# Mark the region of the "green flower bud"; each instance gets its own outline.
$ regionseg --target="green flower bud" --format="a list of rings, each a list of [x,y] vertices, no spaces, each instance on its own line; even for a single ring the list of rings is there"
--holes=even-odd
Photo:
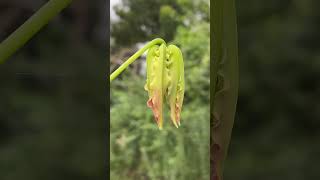
[[[167,76],[169,81],[168,85],[168,89],[166,95],[168,97],[166,97],[170,107],[170,116],[173,123],[176,127],[180,126],[180,116],[183,102],[185,85],[184,82],[184,66],[182,53],[178,47],[174,45],[169,45],[167,51],[168,56],[167,60],[166,67],[169,70]]]
[[[170,116],[173,123],[176,127],[180,126],[180,116],[183,102],[184,92],[184,66],[182,54],[179,48],[173,45],[166,46],[166,45],[162,43],[160,47],[156,45],[152,46],[149,50],[147,56],[147,81],[145,87],[149,94],[149,99],[147,103],[148,107],[152,109],[155,119],[160,130],[163,126],[163,102],[165,98],[170,108]]]
[[[163,120],[163,97],[164,99],[163,92],[163,70],[164,64],[166,47],[163,43],[160,47],[156,45],[152,46],[149,50],[147,56],[147,82],[144,88],[148,91],[149,95],[149,99],[147,102],[148,107],[152,109],[156,122],[160,130],[161,128],[162,130]]]

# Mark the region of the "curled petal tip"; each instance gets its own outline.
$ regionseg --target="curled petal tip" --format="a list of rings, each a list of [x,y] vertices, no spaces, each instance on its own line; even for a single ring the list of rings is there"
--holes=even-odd
[[[173,121],[174,124],[177,129],[179,126],[177,123],[178,122]]]

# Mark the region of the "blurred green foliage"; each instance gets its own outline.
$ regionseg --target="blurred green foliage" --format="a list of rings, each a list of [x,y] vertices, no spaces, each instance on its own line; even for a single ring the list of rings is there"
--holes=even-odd
[[[283,1],[273,0],[269,1],[243,0],[237,1],[238,19],[239,49],[240,77],[240,88],[237,112],[230,148],[225,169],[225,180],[251,180],[288,179],[292,180],[313,179],[320,179],[319,167],[320,155],[320,102],[320,33],[319,12],[320,1],[316,0],[292,1],[287,0]]]
[[[106,90],[105,85],[108,78],[105,77],[106,69],[106,36],[105,27],[107,23],[104,14],[104,1],[97,1],[90,3],[80,0],[73,3],[58,16],[54,19],[13,56],[0,66],[0,180],[17,180],[21,179],[28,180],[44,179],[46,180],[71,179],[82,180],[103,179],[106,175],[106,145],[105,141],[106,127],[106,115],[105,102]],[[29,1],[13,0],[11,1],[1,1],[0,6],[0,35],[1,41],[20,25],[42,5],[44,1]],[[88,7],[93,7],[97,11],[87,11]]]
[[[110,176],[111,180],[130,179],[149,179],[158,180],[162,179],[181,180],[209,179],[209,137],[210,133],[209,122],[209,42],[210,38],[208,11],[208,1],[199,1],[195,2],[182,0],[170,1],[157,1],[124,1],[125,7],[118,6],[118,14],[125,8],[127,14],[135,13],[134,20],[120,16],[121,20],[111,27],[116,43],[111,49],[122,45],[126,46],[143,41],[148,41],[155,37],[165,36],[167,41],[177,44],[182,49],[185,65],[185,80],[186,87],[184,103],[182,110],[181,127],[176,129],[170,121],[168,108],[165,107],[164,118],[164,129],[159,131],[151,111],[146,104],[148,97],[144,87],[146,76],[135,71],[134,65],[126,70],[116,79],[112,82],[110,93],[111,109],[110,122],[111,126],[110,149]],[[138,27],[146,27],[147,29],[124,28],[123,24],[133,24]],[[137,60],[134,64],[144,64],[144,59]],[[144,11],[135,11],[136,7]],[[208,12],[202,12],[204,7]],[[144,34],[138,39],[139,34]],[[118,27],[122,27],[121,32]],[[149,34],[144,32],[154,32]],[[121,38],[117,36],[118,32]]]
[[[167,41],[173,41],[176,32],[176,28],[183,24],[190,25],[191,22],[196,22],[193,20],[209,21],[209,11],[208,0],[198,0],[194,2],[189,0],[153,0],[152,2],[144,0],[122,0],[120,5],[115,6],[114,10],[121,20],[117,22],[111,22],[111,37],[115,39],[115,44],[112,46],[117,47],[127,45],[132,45],[138,42],[144,42],[148,39],[153,39],[160,36]]]

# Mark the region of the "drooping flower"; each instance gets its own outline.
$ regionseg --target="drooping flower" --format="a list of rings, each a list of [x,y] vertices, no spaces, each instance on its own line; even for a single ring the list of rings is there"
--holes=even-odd
[[[181,112],[184,96],[185,83],[184,82],[184,66],[182,53],[178,47],[174,45],[169,45],[167,48],[165,41],[160,38],[156,38],[148,43],[134,54],[127,60],[117,69],[110,75],[110,83],[120,74],[132,63],[148,49],[147,58],[147,78],[146,83],[144,87],[146,91],[148,91],[149,98],[147,102],[147,106],[151,108],[153,112],[154,118],[160,130],[163,126],[163,102],[166,100],[170,108],[170,117],[173,123],[176,127],[180,127],[180,120]]]
[[[160,130],[161,128],[162,130],[163,120],[163,116],[162,111],[163,113],[163,68],[165,56],[164,58],[165,47],[166,48],[164,44],[163,43],[160,47],[156,45],[152,46],[149,50],[147,56],[147,81],[145,86],[145,90],[147,90],[149,95],[149,99],[147,102],[148,107],[152,109],[155,119],[156,122]]]
[[[184,92],[184,67],[182,54],[179,48],[173,45],[169,45],[167,48],[164,43],[159,46],[155,45],[150,48],[147,55],[147,79],[146,84],[144,89],[148,91],[149,97],[147,104],[152,110],[159,129],[162,129],[163,125],[163,102],[166,100],[169,105],[170,109],[170,116],[173,123],[176,127],[180,126],[180,116],[183,102]]]
[[[168,83],[167,86],[167,91],[166,96],[168,103],[170,107],[170,116],[173,123],[176,127],[180,126],[180,116],[183,102],[184,94],[184,66],[182,54],[180,50],[177,46],[173,45],[169,45],[167,51],[166,67]]]

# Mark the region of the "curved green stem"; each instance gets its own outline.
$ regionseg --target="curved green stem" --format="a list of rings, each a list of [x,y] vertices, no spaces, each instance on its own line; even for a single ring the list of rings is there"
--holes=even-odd
[[[165,43],[165,41],[164,40],[160,38],[157,38],[151,41],[138,51],[133,55],[126,61],[117,69],[110,75],[110,82],[111,82],[132,63],[147,50],[154,45],[159,44]]]
[[[34,35],[45,25],[49,22],[49,20],[56,16],[59,12],[70,4],[72,0],[50,0],[22,25],[0,44],[0,63],[2,63],[21,47]]]

